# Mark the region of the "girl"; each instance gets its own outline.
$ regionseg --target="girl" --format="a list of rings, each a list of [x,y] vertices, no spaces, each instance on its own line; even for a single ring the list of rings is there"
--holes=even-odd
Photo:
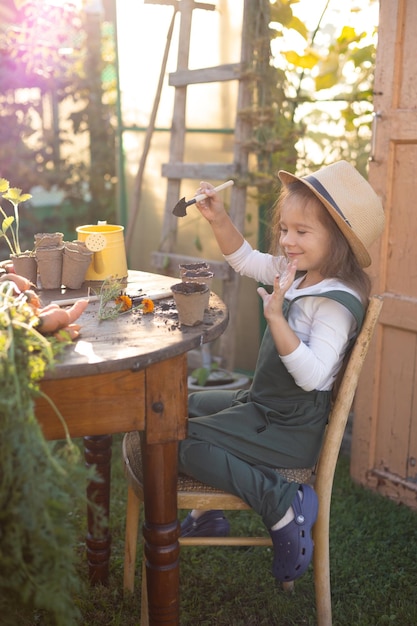
[[[312,558],[313,545],[311,533],[318,511],[317,495],[310,486],[287,482],[275,469],[281,467],[291,468],[312,467],[317,460],[330,408],[332,387],[346,352],[360,329],[370,290],[370,281],[363,269],[371,263],[368,248],[384,229],[384,215],[380,200],[365,179],[348,162],[340,161],[302,179],[282,170],[278,174],[284,187],[274,212],[272,255],[253,250],[234,226],[212,186],[202,181],[198,192],[209,196],[196,205],[210,224],[225,259],[238,272],[274,288],[270,294],[262,286],[257,290],[262,300],[267,323],[251,387],[245,391],[204,391],[189,395],[188,438],[180,444],[179,470],[215,487],[237,495],[258,512],[272,537],[274,552],[272,572],[279,581],[294,580],[305,572]],[[181,526],[181,536],[222,536],[229,533],[229,525],[222,511],[194,511],[188,514]]]

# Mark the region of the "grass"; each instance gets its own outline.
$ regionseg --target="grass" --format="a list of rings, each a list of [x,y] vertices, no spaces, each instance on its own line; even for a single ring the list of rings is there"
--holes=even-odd
[[[331,519],[331,577],[334,626],[415,626],[417,622],[417,513],[355,485],[350,479],[348,458],[341,455],[336,472]],[[295,593],[287,596],[276,584],[270,572],[271,553],[269,548],[246,548],[186,547],[181,552],[181,626],[312,626],[316,624],[314,588],[312,566],[296,584]],[[126,504],[126,485],[122,467],[120,438],[115,438],[113,445],[111,524],[113,542],[110,579],[107,587],[86,588],[85,596],[76,600],[82,614],[82,626],[138,626],[140,622],[140,566],[138,562],[137,593],[123,597],[122,589],[124,537],[124,519]],[[248,525],[257,533],[263,526],[254,512],[231,512],[228,516],[235,531],[246,532]],[[87,571],[84,552],[84,517],[81,513],[76,519],[81,528],[78,549],[80,575],[87,582]]]

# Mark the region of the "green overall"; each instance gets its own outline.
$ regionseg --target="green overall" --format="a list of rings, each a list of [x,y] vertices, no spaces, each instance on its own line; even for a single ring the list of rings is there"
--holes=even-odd
[[[331,391],[306,391],[298,386],[283,364],[275,347],[270,331],[267,326],[261,345],[252,384],[249,390],[234,391],[216,390],[197,392],[189,396],[188,438],[180,443],[179,456],[179,471],[190,475],[208,484],[239,496],[260,514],[267,528],[271,527],[287,512],[299,487],[298,483],[289,483],[274,470],[279,467],[293,468],[314,466],[318,456],[331,405]],[[326,297],[340,302],[354,315],[359,330],[363,321],[364,309],[358,298],[342,290],[333,290],[313,297]],[[290,302],[284,300],[284,313],[287,318],[291,304],[300,298],[296,298]]]

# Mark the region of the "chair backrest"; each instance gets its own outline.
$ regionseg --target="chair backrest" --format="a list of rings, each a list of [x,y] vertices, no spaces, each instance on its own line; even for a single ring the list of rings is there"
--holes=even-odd
[[[331,624],[331,608],[329,570],[329,524],[331,496],[335,469],[346,425],[354,398],[361,371],[375,330],[383,302],[381,296],[372,296],[369,301],[363,325],[350,353],[334,400],[316,470],[315,489],[319,498],[319,509],[318,516],[313,532],[315,544],[314,557],[314,566],[318,624]]]
[[[326,462],[329,457],[334,455],[336,461],[351,408],[362,368],[375,330],[383,302],[381,296],[371,296],[369,302],[362,327],[351,350],[344,368],[343,375],[339,382],[329,419],[322,449],[320,454],[319,465]]]

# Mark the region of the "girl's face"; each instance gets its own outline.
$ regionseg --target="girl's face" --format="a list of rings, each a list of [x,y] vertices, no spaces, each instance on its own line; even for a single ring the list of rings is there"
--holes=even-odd
[[[327,259],[330,252],[331,235],[328,229],[320,218],[320,213],[326,210],[313,198],[309,200],[301,199],[295,195],[286,197],[281,210],[280,221],[280,233],[279,244],[290,261],[297,259],[297,270],[308,272],[303,281],[303,287],[315,284],[323,279],[321,268],[325,259]]]

